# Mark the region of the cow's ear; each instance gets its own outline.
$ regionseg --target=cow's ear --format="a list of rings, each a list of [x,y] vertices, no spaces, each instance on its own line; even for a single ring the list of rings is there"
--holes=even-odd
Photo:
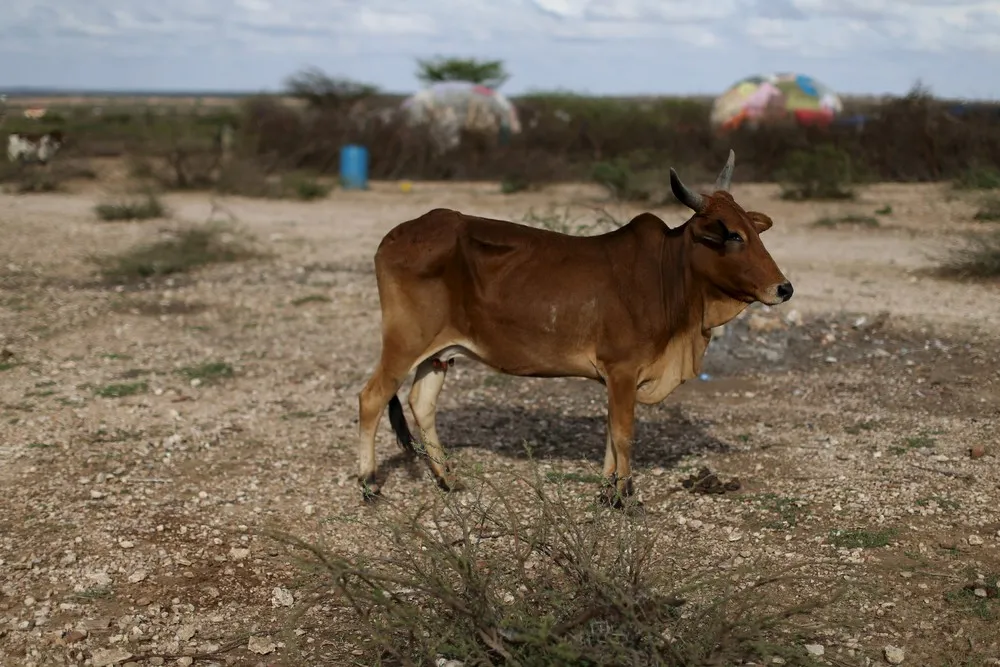
[[[765,214],[754,211],[747,212],[747,214],[754,226],[759,235],[772,227],[773,223],[772,219]]]

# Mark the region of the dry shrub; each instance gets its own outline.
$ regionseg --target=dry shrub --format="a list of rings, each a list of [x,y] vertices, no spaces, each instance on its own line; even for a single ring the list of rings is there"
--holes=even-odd
[[[962,279],[979,279],[994,280],[1000,278],[1000,231],[995,230],[987,233],[974,233],[966,235],[962,244],[952,249],[942,262],[939,268],[938,273],[947,277]]]
[[[983,197],[980,203],[980,207],[974,215],[974,220],[981,222],[1000,222],[1000,197],[994,195]]]
[[[387,500],[351,530],[356,551],[333,550],[273,530],[267,534],[299,554],[312,577],[310,589],[300,591],[301,606],[293,625],[311,610],[353,610],[356,625],[349,629],[341,620],[324,631],[336,646],[362,635],[369,650],[359,664],[404,666],[433,664],[440,658],[456,659],[468,667],[491,665],[570,666],[655,665],[672,666],[737,664],[741,659],[783,656],[787,664],[812,665],[792,631],[794,619],[832,601],[831,586],[811,584],[809,597],[793,584],[790,572],[770,576],[757,572],[730,572],[723,576],[694,573],[672,565],[657,537],[658,530],[638,511],[617,512],[593,505],[572,483],[514,476],[507,472],[466,474],[467,491],[460,494],[437,494],[427,502],[398,504]]]
[[[46,167],[35,164],[29,164],[2,162],[0,168],[0,183],[7,184],[9,190],[18,194],[24,194],[54,192],[61,190],[64,186],[66,178],[65,172],[58,169],[54,169],[52,165]]]
[[[146,220],[167,217],[168,211],[159,198],[153,192],[147,192],[142,198],[127,198],[115,201],[100,203],[94,207],[95,214],[100,219],[106,221],[127,221]]]
[[[134,283],[181,273],[187,273],[212,264],[229,263],[266,257],[263,253],[253,249],[251,237],[223,223],[212,222],[202,225],[189,227],[170,232],[166,238],[150,243],[140,244],[121,253],[91,258],[106,281],[118,284]]]
[[[958,174],[953,183],[954,188],[960,190],[994,190],[1000,188],[1000,169],[990,165],[982,165],[974,164],[969,166]]]
[[[850,155],[834,146],[822,145],[811,150],[794,151],[789,155],[783,168],[777,175],[782,188],[781,198],[793,200],[849,199],[854,197],[852,186],[854,180]]]

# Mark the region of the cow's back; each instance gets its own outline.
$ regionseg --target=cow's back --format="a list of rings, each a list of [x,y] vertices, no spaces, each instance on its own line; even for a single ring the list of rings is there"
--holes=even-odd
[[[531,374],[552,371],[546,365],[553,359],[564,358],[567,365],[560,370],[575,373],[586,372],[596,352],[593,345],[606,339],[608,330],[630,324],[637,314],[629,312],[634,279],[644,273],[638,265],[648,253],[645,246],[657,246],[634,224],[601,236],[577,237],[498,220],[468,216],[455,211],[438,209],[395,227],[385,238],[375,259],[384,307],[387,298],[405,305],[423,334],[433,333],[442,340],[463,340],[490,358],[491,364],[510,373]]]

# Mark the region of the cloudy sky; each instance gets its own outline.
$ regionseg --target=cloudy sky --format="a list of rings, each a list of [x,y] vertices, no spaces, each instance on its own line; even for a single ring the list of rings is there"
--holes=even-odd
[[[503,89],[508,93],[560,89],[603,94],[714,93],[749,73],[780,70],[808,73],[844,93],[903,93],[919,78],[940,96],[1000,99],[1000,0],[467,0],[11,0],[0,15],[0,87],[39,85],[79,89],[278,90],[287,74],[312,65],[330,74],[366,81],[398,93],[417,89],[414,59],[438,54],[503,59],[513,76]]]

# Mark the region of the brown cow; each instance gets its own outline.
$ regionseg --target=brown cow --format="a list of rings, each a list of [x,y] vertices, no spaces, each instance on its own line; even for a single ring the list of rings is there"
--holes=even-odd
[[[678,200],[696,212],[685,224],[672,229],[652,213],[643,213],[613,232],[587,237],[572,236],[509,222],[466,215],[449,209],[436,209],[393,228],[382,240],[373,259],[382,313],[382,354],[374,373],[359,395],[359,479],[365,500],[373,499],[381,490],[376,480],[375,433],[386,405],[399,445],[413,453],[414,445],[397,392],[410,372],[416,373],[408,399],[434,476],[445,491],[457,487],[436,431],[436,404],[448,367],[457,355],[472,358],[508,375],[535,377],[586,377],[606,385],[608,394],[608,422],[604,474],[608,483],[602,499],[617,505],[633,492],[630,467],[635,405],[659,403],[683,382],[698,375],[713,328],[728,322],[754,301],[776,306],[791,298],[793,290],[758,236],[773,225],[767,214],[744,210],[728,192],[735,160],[732,150],[711,195],[690,191],[671,168],[670,185]]]

